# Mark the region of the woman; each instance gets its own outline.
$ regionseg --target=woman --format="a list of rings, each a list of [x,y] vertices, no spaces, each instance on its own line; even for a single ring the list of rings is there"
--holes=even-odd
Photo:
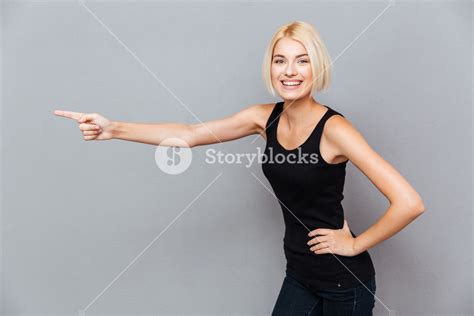
[[[88,114],[65,111],[54,111],[57,115],[77,120],[85,140],[98,140],[119,139],[157,145],[168,139],[182,140],[192,147],[233,140],[259,133],[266,141],[265,156],[278,155],[286,159],[278,163],[269,158],[262,165],[263,172],[269,181],[282,208],[285,224],[284,250],[287,261],[286,274],[271,315],[372,315],[375,299],[375,272],[371,258],[367,250],[397,233],[425,211],[422,199],[410,184],[387,162],[371,148],[363,137],[342,114],[314,99],[315,92],[327,89],[331,78],[331,65],[330,58],[318,32],[308,23],[298,21],[283,26],[275,33],[266,51],[263,66],[263,74],[266,85],[273,95],[277,94],[284,100],[276,103],[252,105],[231,116],[201,124],[189,125],[176,123],[144,124],[111,121],[96,113]],[[346,165],[349,160],[360,169],[390,202],[390,206],[382,217],[358,237],[351,231],[344,217],[342,204]],[[168,146],[183,146],[182,142],[167,141]],[[306,155],[311,155],[314,159],[300,159]]]

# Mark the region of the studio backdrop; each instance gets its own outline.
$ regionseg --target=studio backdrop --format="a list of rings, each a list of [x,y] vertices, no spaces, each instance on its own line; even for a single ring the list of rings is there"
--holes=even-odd
[[[392,238],[370,249],[376,271],[377,286],[375,315],[472,315],[472,2],[385,1],[3,1],[1,7],[1,173],[1,315],[270,315],[286,270],[283,246],[284,227],[282,211],[258,163],[209,162],[209,150],[222,153],[259,153],[266,141],[257,134],[230,142],[193,148],[191,165],[179,174],[165,173],[155,161],[156,146],[118,140],[85,142],[75,123],[52,115],[55,109],[101,114],[112,120],[147,123],[173,122],[195,124],[225,117],[253,104],[282,101],[266,92],[261,73],[264,52],[275,30],[284,24],[298,20],[310,23],[318,30],[333,60],[333,82],[328,90],[315,96],[318,101],[344,114],[364,136],[371,146],[404,176],[422,196],[426,209],[424,214]],[[352,231],[358,235],[372,225],[385,211],[389,202],[358,168],[348,162],[343,207]]]

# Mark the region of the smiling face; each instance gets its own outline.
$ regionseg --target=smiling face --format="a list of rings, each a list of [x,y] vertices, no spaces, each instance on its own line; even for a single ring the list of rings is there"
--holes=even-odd
[[[300,42],[287,37],[283,37],[275,44],[271,66],[271,78],[274,89],[284,100],[293,100],[307,98],[311,91],[313,78],[310,60],[304,45]]]

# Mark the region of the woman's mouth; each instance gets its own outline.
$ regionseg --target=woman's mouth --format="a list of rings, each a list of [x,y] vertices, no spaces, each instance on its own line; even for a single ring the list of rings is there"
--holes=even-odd
[[[284,89],[293,90],[297,89],[301,84],[303,82],[300,80],[282,80],[281,82]]]

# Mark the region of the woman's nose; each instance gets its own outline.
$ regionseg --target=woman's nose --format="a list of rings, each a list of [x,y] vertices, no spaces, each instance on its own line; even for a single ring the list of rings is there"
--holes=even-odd
[[[288,63],[288,67],[287,65],[285,73],[287,75],[295,75],[296,73],[295,67],[294,67],[292,63]]]

